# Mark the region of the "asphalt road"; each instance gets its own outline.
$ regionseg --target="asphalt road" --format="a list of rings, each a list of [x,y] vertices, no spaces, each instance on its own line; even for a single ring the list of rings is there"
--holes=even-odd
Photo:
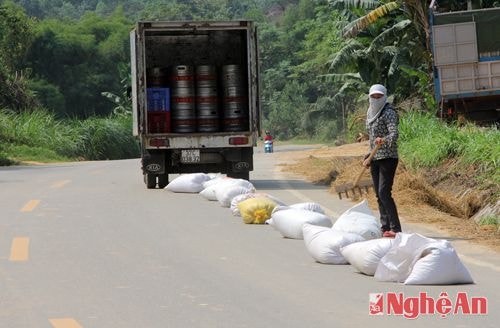
[[[143,184],[139,160],[89,162],[0,168],[0,327],[17,328],[83,328],[246,327],[385,327],[392,325],[399,327],[497,327],[500,320],[500,254],[454,239],[453,244],[477,283],[470,285],[446,286],[406,286],[395,283],[382,283],[358,273],[349,265],[334,266],[315,263],[306,250],[302,241],[285,239],[270,226],[244,224],[227,209],[196,194],[177,194],[162,190],[147,190]],[[404,297],[415,297],[424,292],[437,300],[444,291],[453,299],[457,293],[464,292],[470,297],[486,297],[488,301],[488,315],[449,314],[445,319],[438,314],[423,315],[413,320],[393,315],[372,316],[368,315],[369,293],[392,293],[404,293]],[[311,185],[279,171],[275,154],[265,154],[257,148],[255,170],[251,175],[251,180],[258,191],[267,192],[289,204],[311,200],[320,203],[334,220],[352,204],[328,194],[324,187]],[[444,237],[437,232],[417,225],[404,225],[405,230],[423,233],[430,237]]]

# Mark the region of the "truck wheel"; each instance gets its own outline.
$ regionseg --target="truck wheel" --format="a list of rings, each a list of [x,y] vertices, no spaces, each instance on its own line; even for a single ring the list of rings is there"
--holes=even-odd
[[[238,179],[242,179],[249,180],[249,172],[231,172],[227,174],[227,176]]]
[[[156,186],[156,175],[152,174],[144,174],[144,180],[146,185],[148,189],[154,189]]]
[[[158,187],[161,189],[165,188],[168,184],[169,182],[168,178],[168,174],[160,174],[162,175],[158,175]]]

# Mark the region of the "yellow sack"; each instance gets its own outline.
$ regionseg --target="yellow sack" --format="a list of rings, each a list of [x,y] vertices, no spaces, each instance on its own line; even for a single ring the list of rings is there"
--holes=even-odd
[[[266,220],[270,219],[273,209],[278,205],[271,200],[267,198],[250,198],[239,203],[238,208],[241,214],[244,223],[249,224],[264,224]]]

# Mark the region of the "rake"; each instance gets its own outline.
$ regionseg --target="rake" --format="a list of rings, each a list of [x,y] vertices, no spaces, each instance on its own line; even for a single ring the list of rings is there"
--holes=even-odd
[[[356,191],[358,191],[361,197],[363,188],[367,192],[369,191],[369,187],[373,186],[373,180],[360,180],[367,168],[364,165],[361,171],[353,183],[348,183],[335,186],[335,191],[338,193],[339,199],[342,199],[342,194],[343,192],[348,199],[350,193],[352,193],[352,196],[356,196]],[[378,150],[381,146],[380,144],[376,144],[372,151],[370,153],[367,159],[369,163],[375,155]]]

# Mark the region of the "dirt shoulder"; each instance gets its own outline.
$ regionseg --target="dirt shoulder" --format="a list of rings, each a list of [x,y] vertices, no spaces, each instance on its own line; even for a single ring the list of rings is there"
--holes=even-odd
[[[497,224],[479,225],[470,217],[490,200],[487,196],[491,194],[491,190],[475,190],[470,178],[474,174],[469,170],[460,174],[449,174],[449,162],[441,167],[425,171],[411,172],[405,168],[404,164],[401,160],[396,175],[393,193],[403,225],[407,222],[428,225],[441,230],[450,237],[464,239],[490,248],[496,251],[500,251],[500,232]],[[334,147],[324,146],[310,150],[273,153],[279,161],[288,164],[281,164],[282,171],[295,174],[310,182],[329,186],[332,197],[339,197],[334,187],[343,184],[353,182],[362,170],[361,162],[363,157],[368,152],[368,142],[362,142]],[[371,188],[368,193],[363,193],[372,208],[377,209],[376,198]],[[369,172],[365,172],[362,180],[370,180]],[[349,197],[355,201],[359,199],[359,195]]]

